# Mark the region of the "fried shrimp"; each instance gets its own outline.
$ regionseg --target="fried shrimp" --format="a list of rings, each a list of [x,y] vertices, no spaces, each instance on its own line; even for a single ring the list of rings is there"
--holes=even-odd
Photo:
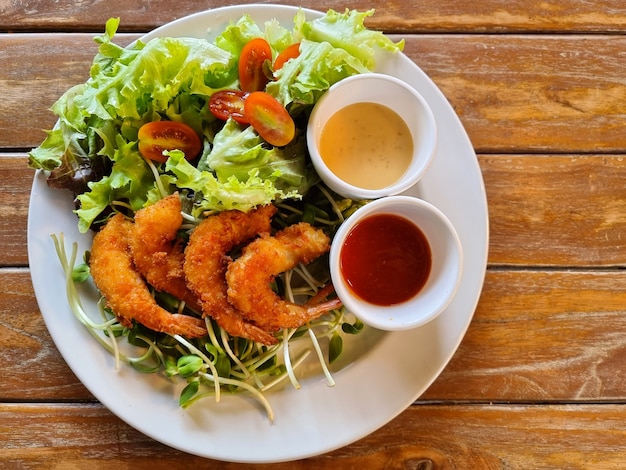
[[[181,202],[179,196],[175,193],[135,213],[135,220],[130,238],[130,248],[134,263],[137,269],[155,289],[168,293],[187,304],[194,310],[201,311],[201,307],[197,298],[187,286],[183,268],[184,260],[183,246],[177,238],[177,232],[182,225]]]
[[[275,344],[278,340],[271,334],[244,319],[242,315],[228,300],[225,272],[231,259],[228,254],[232,249],[252,239],[261,233],[269,232],[271,219],[276,211],[275,205],[267,205],[246,213],[234,210],[222,212],[203,220],[192,233],[185,251],[184,270],[188,286],[200,298],[203,314],[214,318],[217,323],[232,336],[244,337],[265,344]]]
[[[322,231],[303,222],[283,229],[274,236],[265,235],[252,242],[243,249],[241,257],[231,263],[226,274],[229,301],[242,312],[245,318],[254,322],[267,331],[276,331],[283,328],[296,328],[332,309],[340,307],[342,303],[337,299],[319,303],[300,305],[283,300],[270,288],[270,284],[276,275],[293,268],[300,263],[307,264],[328,251],[330,247],[329,237]]]
[[[111,218],[103,228],[95,235],[91,249],[90,268],[94,282],[121,323],[128,327],[132,326],[132,319],[153,330],[171,334],[177,334],[192,338],[207,335],[206,325],[202,319],[185,315],[173,314],[157,305],[142,277],[135,268],[129,248],[129,239],[133,226],[131,222],[118,213]]]

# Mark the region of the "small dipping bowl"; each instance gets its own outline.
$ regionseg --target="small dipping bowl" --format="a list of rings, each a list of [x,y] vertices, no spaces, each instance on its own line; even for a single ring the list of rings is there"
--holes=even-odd
[[[403,81],[392,76],[376,73],[366,73],[352,76],[335,83],[316,103],[310,116],[307,129],[307,145],[314,167],[321,178],[330,189],[343,196],[356,199],[373,199],[398,194],[412,187],[425,173],[434,156],[437,139],[437,130],[433,113],[424,98],[412,87]],[[367,126],[365,131],[358,131],[357,126]],[[352,108],[352,116],[347,116],[347,108]],[[333,128],[335,136],[330,138]],[[401,131],[405,135],[397,137]]]
[[[355,211],[340,227],[334,237],[330,253],[330,272],[336,293],[346,308],[364,323],[381,330],[403,330],[421,326],[437,317],[448,305],[454,296],[460,282],[463,262],[462,248],[458,235],[449,219],[433,205],[418,198],[407,196],[391,196],[373,201]],[[411,237],[416,226],[421,234],[430,252],[430,266],[422,259],[418,249],[419,241]],[[412,292],[401,301],[388,300],[402,290],[407,282]],[[403,225],[410,229],[408,238],[401,235]]]

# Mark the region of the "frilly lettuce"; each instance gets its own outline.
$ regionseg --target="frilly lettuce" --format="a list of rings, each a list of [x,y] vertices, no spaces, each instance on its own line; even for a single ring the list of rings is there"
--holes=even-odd
[[[332,84],[348,76],[374,70],[376,51],[400,51],[404,43],[394,43],[380,32],[368,30],[363,21],[374,11],[337,13],[331,10],[323,17],[307,22],[303,10],[296,13],[293,30],[286,29],[276,20],[270,20],[260,27],[247,15],[226,27],[214,42],[191,38],[156,38],[145,43],[138,41],[125,48],[112,43],[120,21],[114,18],[107,22],[104,35],[96,38],[99,48],[86,83],[75,86],[58,99],[52,108],[59,120],[40,146],[28,153],[30,167],[51,171],[48,181],[49,186],[70,189],[78,198],[79,229],[84,232],[117,200],[135,211],[159,198],[157,187],[188,189],[194,194],[194,214],[209,210],[238,209],[243,210],[280,199],[300,197],[317,178],[308,160],[304,135],[307,111]],[[223,125],[209,113],[207,102],[214,90],[238,87],[237,63],[242,46],[251,38],[265,36],[276,55],[293,42],[300,42],[301,56],[290,61],[279,71],[266,89],[290,110],[300,127],[294,142],[283,148],[271,148],[252,129],[230,121]],[[166,164],[157,166],[160,180],[157,186],[153,172],[137,151],[137,131],[143,123],[164,119],[185,122],[202,135],[205,143],[203,153],[196,167],[186,161],[178,150],[171,153]]]
[[[215,44],[219,47],[231,53],[234,57],[239,58],[241,50],[246,43],[255,38],[260,37],[264,37],[275,51],[281,51],[290,45],[297,41],[292,31],[282,26],[277,19],[272,19],[265,22],[262,30],[250,15],[245,14],[237,21],[228,25],[225,29],[215,40]]]
[[[34,168],[52,171],[47,183],[53,187],[68,188],[76,194],[81,206],[76,212],[79,218],[79,229],[84,232],[114,200],[126,202],[134,211],[140,208],[147,202],[147,194],[154,185],[154,178],[149,168],[137,150],[137,134],[139,127],[146,122],[165,119],[185,122],[206,138],[213,137],[210,124],[214,119],[206,105],[208,98],[216,89],[236,84],[236,59],[228,52],[205,40],[192,38],[156,38],[146,43],[138,41],[124,49],[112,42],[120,20],[114,18],[107,21],[105,35],[96,38],[99,48],[90,70],[90,77],[87,82],[71,88],[54,103],[52,110],[58,117],[57,125],[48,134],[42,144],[29,153],[29,165]]]
[[[172,185],[179,189],[190,189],[195,193],[194,208],[192,215],[199,217],[203,211],[218,211],[234,209],[240,210],[245,212],[259,205],[263,205],[275,200],[301,197],[297,190],[281,190],[276,187],[271,178],[260,177],[259,168],[251,168],[243,180],[234,175],[229,176],[222,180],[218,180],[212,172],[207,170],[200,170],[185,160],[183,152],[178,151],[171,151],[165,166],[166,174],[161,177],[162,183]]]
[[[114,44],[112,40],[119,24],[119,19],[114,18],[107,21],[105,35],[95,38],[100,47],[91,67],[90,77],[86,83],[75,86],[62,95],[53,105],[51,110],[59,117],[58,123],[40,146],[30,152],[30,166],[50,170],[60,165],[63,159],[71,159],[77,154],[93,157],[100,152],[96,144],[98,131],[106,123],[114,122],[120,132],[126,127],[132,137],[143,122],[161,119],[183,120],[200,133],[203,121],[211,119],[206,107],[206,98],[216,89],[232,84],[236,77],[236,60],[231,54],[205,40],[190,38],[156,38],[145,44],[139,41],[126,48]]]
[[[122,136],[117,136],[117,148],[114,153],[114,163],[110,174],[103,177],[99,180],[87,183],[90,190],[76,196],[80,203],[80,207],[76,212],[79,218],[78,228],[82,233],[86,232],[98,217],[113,201],[120,200],[126,201],[133,210],[138,210],[144,206],[147,201],[148,192],[154,185],[154,179],[145,161],[138,151],[134,142],[125,142]]]
[[[219,181],[225,181],[234,176],[245,183],[251,170],[256,170],[259,177],[270,181],[279,188],[295,189],[303,192],[308,186],[306,155],[306,142],[300,133],[291,144],[282,148],[268,147],[255,131],[250,127],[243,128],[233,120],[228,120],[224,127],[215,137],[211,151],[199,162],[198,168],[214,171]]]
[[[342,14],[331,9],[322,17],[307,22],[305,12],[300,9],[294,19],[294,30],[290,31],[283,27],[275,20],[266,21],[263,30],[247,15],[229,26],[216,40],[216,44],[237,56],[244,44],[254,37],[264,37],[277,54],[294,42],[300,42],[300,55],[286,63],[276,74],[276,78],[267,85],[266,90],[286,106],[312,105],[334,83],[349,76],[374,70],[376,65],[376,53],[380,51],[396,52],[403,51],[404,40],[395,43],[381,32],[368,29],[364,23],[365,19],[373,15],[374,9],[362,12],[346,9]]]
[[[266,90],[285,106],[294,104],[298,106],[313,105],[330,86],[346,77],[356,74],[371,71],[357,59],[343,49],[334,47],[328,42],[315,42],[303,39],[300,44],[300,55],[295,59],[289,61],[276,73],[277,79],[267,85]]]
[[[334,47],[343,49],[356,58],[366,67],[371,70],[375,67],[375,55],[377,50],[384,50],[395,52],[403,49],[404,44],[403,40],[396,44],[381,32],[368,29],[364,24],[365,19],[373,15],[374,9],[362,12],[346,9],[343,14],[330,9],[325,16],[307,22],[302,13],[295,17],[295,31],[307,39],[316,42],[328,42]]]

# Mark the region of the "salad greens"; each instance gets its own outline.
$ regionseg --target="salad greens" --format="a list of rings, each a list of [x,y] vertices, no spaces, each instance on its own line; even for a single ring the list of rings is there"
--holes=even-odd
[[[96,228],[113,212],[120,211],[132,217],[133,213],[176,191],[185,197],[183,231],[189,232],[208,212],[236,209],[244,211],[273,202],[280,210],[274,221],[277,229],[303,220],[324,228],[330,235],[361,203],[336,196],[321,184],[308,158],[305,138],[308,113],[319,98],[332,84],[351,75],[374,70],[377,51],[402,51],[403,41],[394,43],[380,32],[367,29],[363,21],[374,12],[347,11],[340,13],[330,10],[325,16],[307,21],[302,10],[295,15],[293,31],[285,28],[275,19],[260,26],[247,14],[227,27],[214,41],[192,38],[155,38],[145,43],[139,40],[124,49],[113,42],[120,19],[109,19],[104,35],[94,38],[99,47],[87,81],[66,91],[51,108],[59,120],[40,146],[29,152],[29,166],[48,172],[48,186],[72,191],[77,200],[78,229],[83,233]],[[241,338],[231,337],[209,318],[205,318],[209,335],[192,340],[155,332],[137,324],[130,328],[121,325],[102,300],[99,305],[102,322],[93,321],[81,304],[81,285],[90,283],[87,252],[84,263],[78,264],[76,242],[68,256],[62,234],[52,237],[66,277],[67,295],[73,314],[118,362],[126,362],[141,371],[181,377],[188,382],[179,399],[184,407],[209,394],[218,400],[222,390],[229,392],[248,391],[262,403],[271,419],[272,410],[262,393],[288,378],[294,387],[300,387],[293,371],[312,350],[307,349],[292,361],[292,345],[305,338],[313,348],[330,385],[333,381],[327,366],[342,352],[342,333],[357,334],[364,325],[341,307],[302,327],[280,332],[278,345],[266,346]],[[217,119],[208,108],[209,98],[217,91],[238,88],[238,61],[243,45],[257,36],[267,39],[275,56],[292,44],[300,43],[300,53],[275,72],[265,90],[285,107],[296,123],[296,137],[284,147],[274,147],[265,142],[252,127]],[[188,161],[181,150],[165,151],[165,163],[149,161],[138,150],[138,129],[146,123],[166,120],[184,122],[202,137],[203,149],[196,161]],[[299,266],[277,278],[274,289],[289,302],[313,297],[328,280],[328,269],[323,258],[309,268]],[[170,312],[181,313],[189,307],[164,293],[154,291],[155,300]],[[120,339],[141,350],[136,356],[123,350]],[[324,340],[326,355],[322,350],[320,340]]]
[[[68,302],[74,316],[102,346],[114,356],[116,367],[123,361],[143,373],[164,373],[167,378],[179,377],[187,381],[179,396],[179,406],[187,407],[205,397],[212,397],[218,402],[222,393],[248,392],[262,404],[269,418],[273,420],[273,411],[264,393],[288,381],[296,388],[301,388],[294,371],[314,352],[330,387],[335,384],[327,364],[331,364],[342,354],[343,334],[355,335],[362,331],[364,324],[343,308],[333,310],[299,328],[285,329],[278,335],[280,341],[275,345],[267,346],[243,338],[231,337],[210,318],[205,318],[208,335],[202,338],[186,339],[181,336],[155,332],[137,323],[130,328],[121,325],[102,297],[98,303],[100,321],[94,321],[91,314],[84,308],[81,299],[85,288],[94,288],[89,281],[87,260],[83,263],[78,262],[78,245],[74,241],[70,253],[66,251],[64,235],[51,236],[65,276]],[[282,216],[278,221],[286,226],[302,221],[332,229],[340,224],[362,204],[348,200],[335,200],[332,194],[321,185],[317,185],[305,195],[302,207],[283,203],[277,205]],[[297,297],[312,298],[326,282],[322,259],[306,267],[299,266],[278,279],[277,289],[281,296],[294,302]],[[155,298],[160,305],[173,313],[179,313],[188,308],[167,294],[154,291]]]
[[[303,11],[296,13],[293,32],[273,20],[260,27],[247,15],[228,27],[213,41],[191,38],[155,38],[146,43],[138,41],[125,49],[113,43],[120,19],[109,19],[104,35],[95,38],[99,48],[86,83],[73,87],[57,100],[51,109],[58,117],[58,123],[39,147],[29,153],[30,167],[50,171],[49,186],[70,189],[76,195],[80,206],[77,210],[80,231],[85,232],[97,221],[105,218],[112,204],[121,201],[134,212],[152,201],[148,196],[156,190],[153,173],[137,149],[137,133],[140,126],[150,121],[169,120],[186,122],[204,138],[205,146],[196,168],[201,171],[193,175],[182,160],[178,160],[183,169],[173,162],[158,168],[160,174],[169,175],[168,190],[193,189],[198,209],[249,208],[256,204],[301,197],[317,178],[307,159],[304,137],[307,111],[332,84],[347,76],[373,70],[376,50],[400,51],[404,42],[394,43],[380,32],[368,30],[363,22],[374,11],[337,13],[331,10],[323,17],[307,22]],[[238,84],[237,65],[240,50],[247,41],[258,36],[265,37],[277,54],[293,42],[301,42],[301,55],[283,66],[266,89],[296,117],[299,127],[295,142],[283,148],[269,148],[252,129],[230,122],[225,125],[209,113],[207,102],[212,93],[221,89],[236,88]],[[179,174],[186,174],[188,178],[178,180]],[[220,192],[218,201],[212,191]],[[209,172],[215,180],[209,182]]]

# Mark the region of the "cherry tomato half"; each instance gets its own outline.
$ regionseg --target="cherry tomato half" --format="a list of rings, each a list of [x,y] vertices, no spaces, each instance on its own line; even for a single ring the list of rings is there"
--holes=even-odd
[[[300,52],[299,48],[301,43],[294,43],[283,50],[277,57],[274,62],[274,71],[281,69],[286,62],[291,59],[299,57]]]
[[[181,150],[185,155],[186,159],[193,160],[200,152],[202,148],[202,143],[200,138],[193,129],[184,123],[173,121],[154,121],[142,125],[138,132],[139,148],[140,153],[146,158],[159,162],[165,162],[168,158],[162,154],[164,150]]]
[[[265,141],[272,145],[280,147],[289,143],[295,137],[295,124],[288,112],[277,100],[266,92],[258,91],[249,94],[244,103],[244,113],[250,124]]]
[[[250,124],[244,114],[244,101],[249,93],[239,90],[221,90],[211,95],[208,106],[213,115],[222,120],[226,120],[230,117],[242,124]]]
[[[264,38],[254,38],[244,45],[241,52],[239,60],[238,68],[240,87],[243,91],[249,92],[260,91],[264,89],[269,80],[264,71],[264,62],[272,60],[272,52],[269,44]]]

